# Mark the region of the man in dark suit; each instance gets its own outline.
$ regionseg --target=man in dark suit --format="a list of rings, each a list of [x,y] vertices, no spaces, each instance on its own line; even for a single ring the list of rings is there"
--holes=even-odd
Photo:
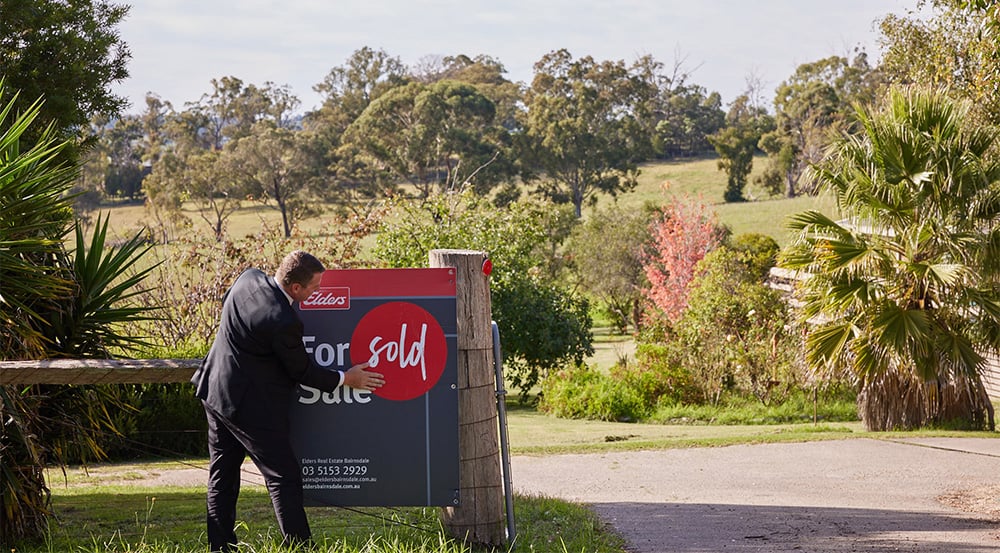
[[[236,550],[235,520],[242,462],[248,453],[263,475],[285,543],[308,543],[311,535],[304,508],[301,471],[289,440],[289,405],[298,382],[328,392],[342,385],[370,391],[384,384],[383,375],[366,370],[367,364],[356,365],[345,371],[325,370],[311,362],[303,344],[303,326],[291,304],[303,301],[318,289],[324,268],[320,261],[306,252],[295,251],[285,257],[273,278],[258,269],[249,269],[240,275],[225,296],[219,329],[211,349],[192,379],[206,412],[210,461],[207,501],[207,535],[212,552],[227,552]]]

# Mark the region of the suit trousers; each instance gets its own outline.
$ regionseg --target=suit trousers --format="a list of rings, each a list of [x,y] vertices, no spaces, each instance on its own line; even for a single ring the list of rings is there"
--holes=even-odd
[[[286,545],[310,542],[311,534],[303,504],[302,478],[299,465],[288,438],[288,432],[256,426],[237,415],[236,420],[228,420],[203,402],[208,422],[208,441],[210,460],[207,499],[207,528],[209,544],[212,552],[228,552],[236,550],[237,539],[235,533],[236,507],[240,487],[242,462],[248,454],[260,471],[271,499],[277,521]]]

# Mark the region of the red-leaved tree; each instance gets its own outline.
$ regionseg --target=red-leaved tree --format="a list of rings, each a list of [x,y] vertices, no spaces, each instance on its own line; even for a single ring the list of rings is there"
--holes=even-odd
[[[672,324],[678,321],[687,305],[689,285],[693,278],[696,264],[710,251],[720,244],[723,234],[716,222],[715,214],[703,203],[688,199],[678,199],[661,208],[660,214],[650,225],[651,240],[643,258],[643,268],[649,283],[647,297],[666,317]]]

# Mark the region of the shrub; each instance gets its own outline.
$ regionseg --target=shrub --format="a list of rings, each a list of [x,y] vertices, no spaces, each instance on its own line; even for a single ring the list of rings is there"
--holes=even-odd
[[[577,367],[563,370],[551,374],[542,381],[542,395],[538,406],[539,410],[562,418],[585,419],[627,422],[631,422],[643,419],[651,412],[651,406],[644,401],[640,393],[626,382],[614,379],[592,367],[582,365]]]
[[[764,404],[779,401],[791,390],[805,381],[801,350],[801,338],[792,325],[785,304],[776,291],[767,287],[762,280],[773,254],[766,253],[774,248],[752,246],[737,250],[732,246],[724,246],[710,253],[700,262],[692,285],[687,308],[673,328],[674,335],[671,339],[681,362],[690,370],[704,397],[711,402],[718,402],[724,392],[730,389],[755,396]],[[750,243],[756,241],[737,241],[736,245]]]
[[[167,384],[124,385],[116,386],[123,394],[123,403],[130,408],[116,415],[116,428],[120,434],[105,434],[100,442],[109,461],[156,458],[174,459],[185,456],[207,456],[207,424],[201,402],[194,395],[192,385],[185,383]]]
[[[482,198],[467,192],[463,194],[437,194],[419,204],[408,202],[399,204],[397,213],[386,218],[377,238],[373,254],[387,265],[395,267],[414,267],[426,265],[429,251],[438,248],[456,248],[486,251],[493,263],[494,270],[490,277],[493,317],[499,327],[506,366],[514,387],[521,389],[523,399],[531,387],[549,372],[566,365],[582,363],[585,357],[593,353],[589,304],[580,296],[558,282],[561,260],[556,253],[575,220],[568,210],[553,209],[549,204],[521,201],[499,208]]]
[[[631,364],[619,364],[611,370],[612,377],[621,380],[638,392],[648,406],[655,406],[661,404],[700,402],[703,398],[691,372],[677,362],[678,356],[670,345],[645,343],[638,345],[635,356],[635,362]]]
[[[676,201],[662,208],[662,213],[651,224],[649,230],[651,237],[641,263],[648,282],[647,298],[672,322],[678,321],[687,306],[691,282],[695,275],[696,264],[719,244],[725,232],[718,227],[707,206],[695,201]]]
[[[306,233],[294,228],[291,237],[284,237],[282,231],[263,224],[257,233],[238,240],[221,240],[197,234],[190,234],[179,238],[167,247],[150,251],[158,256],[154,279],[161,284],[136,297],[140,304],[148,306],[162,306],[162,319],[126,326],[128,334],[148,336],[160,347],[197,349],[213,340],[221,313],[223,296],[239,275],[248,268],[254,267],[273,274],[281,260],[288,252],[299,249],[313,253],[329,267],[350,267],[360,265],[357,259],[361,242],[371,233],[382,216],[380,211],[374,210],[364,216],[345,218],[331,217],[326,226],[318,232]]]
[[[643,246],[650,238],[650,220],[653,215],[652,208],[628,209],[615,205],[609,208],[592,212],[584,223],[574,229],[568,249],[574,274],[583,290],[599,303],[599,308],[608,318],[617,331],[624,334],[629,326],[639,329],[644,305],[642,289],[645,281],[642,263],[643,255]]]

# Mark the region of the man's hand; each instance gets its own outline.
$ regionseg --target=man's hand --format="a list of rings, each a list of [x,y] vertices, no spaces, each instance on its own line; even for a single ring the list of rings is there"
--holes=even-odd
[[[367,362],[352,366],[349,370],[345,371],[344,385],[359,390],[373,391],[375,389],[384,385],[385,381],[383,374],[365,370],[370,366]]]

